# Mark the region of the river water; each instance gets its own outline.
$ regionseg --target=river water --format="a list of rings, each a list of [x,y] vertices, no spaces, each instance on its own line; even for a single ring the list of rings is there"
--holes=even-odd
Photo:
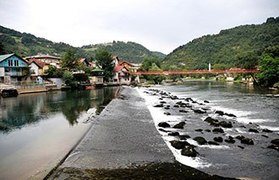
[[[71,149],[79,140],[90,126],[89,118],[96,114],[100,113],[103,108],[114,98],[119,88],[105,88],[88,91],[58,91],[45,93],[41,93],[21,95],[15,98],[0,98],[0,179],[42,179]]]
[[[274,92],[261,89],[256,89],[249,85],[241,84],[200,81],[196,82],[187,82],[183,85],[169,86],[156,86],[151,88],[169,93],[174,96],[176,96],[180,99],[172,99],[167,97],[150,89],[139,89],[139,93],[144,97],[158,130],[178,161],[186,165],[194,167],[208,173],[231,177],[259,179],[279,179],[279,154],[278,150],[267,148],[273,139],[279,139],[279,97],[274,96]],[[200,154],[195,158],[180,155],[181,151],[174,148],[169,142],[173,140],[182,140],[179,136],[170,135],[169,132],[177,132],[181,135],[189,135],[190,137],[187,142],[196,146],[196,150]],[[204,121],[206,117],[211,117],[221,121],[232,122],[233,128],[223,128],[224,132],[216,134],[211,131],[215,128]],[[222,137],[224,141],[231,135],[236,142],[232,143],[223,142],[218,145],[211,145],[207,144],[203,145],[198,144],[193,138],[198,136],[202,137],[209,141],[214,141],[213,137]],[[196,103],[186,102],[193,107],[189,108],[173,107],[177,102],[181,101],[186,103],[185,98],[192,98]],[[253,139],[254,145],[247,145],[240,142],[235,137],[240,135]],[[165,122],[170,124],[171,128],[165,128],[166,132],[159,130],[158,123]],[[236,117],[223,116],[216,114],[216,110],[220,110],[226,113],[234,114]],[[171,127],[182,121],[186,123],[183,129],[176,129]],[[153,106],[158,104],[162,101],[166,101],[163,108]],[[193,109],[205,110],[205,113],[201,114],[193,112]],[[259,133],[249,132],[249,129],[255,129]],[[263,131],[264,128],[273,131],[268,133]],[[181,108],[188,112],[180,112]],[[204,100],[210,101],[206,104]],[[169,104],[170,108],[166,108]]]

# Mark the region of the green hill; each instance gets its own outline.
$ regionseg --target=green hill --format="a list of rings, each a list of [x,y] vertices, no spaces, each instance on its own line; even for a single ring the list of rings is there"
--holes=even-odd
[[[69,49],[74,48],[77,52],[77,56],[81,57],[85,57],[89,58],[94,57],[95,53],[98,48],[105,48],[114,55],[116,55],[123,59],[128,60],[135,63],[139,63],[147,56],[155,56],[162,59],[166,56],[163,53],[150,51],[142,45],[132,42],[127,42],[127,43],[119,41],[105,44],[101,44],[85,46],[81,47],[74,47],[68,44],[62,42],[58,43],[55,43],[46,39],[37,37],[31,34],[26,33],[22,33],[11,29],[0,26],[0,53],[15,53],[23,57],[28,56],[35,55],[39,53],[44,54],[48,54],[52,55],[61,56]]]
[[[239,63],[237,61],[238,57],[243,56],[252,52],[256,54],[260,54],[266,47],[272,46],[279,45],[279,17],[276,18],[268,18],[266,22],[262,24],[258,25],[246,25],[240,26],[230,29],[220,31],[220,33],[215,35],[208,35],[195,39],[188,43],[175,49],[174,51],[166,56],[162,63],[162,67],[166,69],[169,67],[177,67],[183,69],[207,69],[209,61],[214,67],[226,67],[224,68],[237,67]]]
[[[165,56],[166,55],[160,52],[153,52],[149,50],[143,46],[137,43],[133,42],[114,41],[110,43],[107,43],[99,44],[83,46],[82,49],[89,53],[93,53],[94,54],[98,48],[104,48],[108,51],[114,55],[117,55],[119,58],[127,60],[131,62],[136,63],[142,62],[145,57],[157,57],[161,59],[163,59]]]

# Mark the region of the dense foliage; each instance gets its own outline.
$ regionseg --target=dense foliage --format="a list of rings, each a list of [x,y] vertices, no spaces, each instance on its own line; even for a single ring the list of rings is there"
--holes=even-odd
[[[99,49],[96,53],[95,58],[97,62],[97,65],[100,67],[102,67],[102,69],[104,72],[104,81],[108,81],[107,82],[113,77],[113,72],[114,66],[113,59],[111,53],[110,53],[107,51],[103,49]]]
[[[160,60],[158,58],[152,57],[147,58],[147,57],[145,58],[144,59],[140,68],[140,70],[145,71],[162,71],[161,67],[160,69],[161,64]],[[146,75],[142,76],[147,80],[153,82],[151,83],[160,84],[165,78],[165,77],[161,75]]]
[[[279,45],[279,17],[275,18],[270,18],[264,23],[260,25],[245,25],[226,30],[222,30],[219,34],[213,35],[208,35],[195,39],[188,43],[177,48],[164,59],[162,66],[164,69],[168,69],[171,65],[175,65],[181,69],[204,69],[208,68],[208,64],[211,63],[213,68],[228,68],[233,67],[252,68],[259,63],[259,57],[265,48],[272,46]]]
[[[142,62],[145,57],[156,57],[162,59],[166,56],[162,53],[158,52],[153,52],[149,50],[143,46],[137,43],[133,42],[128,42],[126,43],[122,41],[113,41],[112,43],[100,44],[83,46],[82,49],[88,52],[92,53],[96,53],[97,50],[101,48],[101,49],[105,49],[113,55],[117,55],[120,59],[123,59],[133,63],[138,63]]]
[[[74,47],[68,44],[62,42],[56,43],[43,38],[39,38],[31,34],[25,33],[21,33],[17,31],[7,28],[0,26],[0,54],[15,53],[23,57],[28,56],[39,54],[47,54],[61,56],[69,49],[74,49],[79,57],[84,57],[89,58],[94,56],[99,48],[104,48],[112,54],[129,61],[136,63],[140,63],[144,57],[149,56],[154,56],[163,58],[166,56],[162,53],[158,52],[152,52],[143,46],[139,44],[133,42],[129,42],[113,41],[112,43],[91,45],[80,47]]]

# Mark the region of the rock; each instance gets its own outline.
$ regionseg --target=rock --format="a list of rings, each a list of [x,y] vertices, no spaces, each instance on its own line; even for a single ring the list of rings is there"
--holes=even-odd
[[[209,103],[209,101],[205,100],[204,99],[204,103]]]
[[[197,143],[200,145],[203,145],[207,143],[207,141],[202,137],[199,136],[194,138],[192,139],[198,142]]]
[[[259,131],[255,129],[250,128],[248,131],[251,132],[255,133],[259,133]]]
[[[203,121],[210,123],[210,125],[217,127],[219,126],[219,121],[210,117],[208,117]]]
[[[266,135],[262,135],[263,137],[268,138],[268,136]]]
[[[181,154],[182,155],[184,156],[195,157],[199,154],[198,153],[194,148],[193,146],[186,146],[186,147],[182,149]]]
[[[244,136],[240,135],[239,135],[235,137],[236,139],[241,140],[245,138]]]
[[[165,101],[160,101],[160,104],[165,104],[167,102]]]
[[[202,114],[206,113],[207,112],[199,109],[192,109],[195,113]]]
[[[181,122],[177,124],[172,127],[178,129],[183,129],[185,124],[187,124],[185,122]]]
[[[171,132],[167,134],[170,136],[179,136],[179,132]]]
[[[228,143],[232,143],[231,144],[235,143],[235,141],[232,136],[229,136],[228,139],[223,140]]]
[[[245,139],[241,139],[241,143],[244,144],[250,145],[254,145],[254,143],[252,139],[248,138],[243,138]]]
[[[279,146],[277,146],[273,144],[271,146],[270,144],[267,148],[273,149],[279,151]]]
[[[171,126],[166,122],[161,122],[157,125],[160,127],[166,128]]]
[[[195,131],[200,132],[204,131],[201,129],[195,129]]]
[[[179,135],[179,137],[181,140],[185,140],[191,137],[188,135]]]
[[[179,105],[175,105],[172,107],[179,108]]]
[[[181,141],[173,140],[174,141],[170,141],[171,145],[176,149],[182,149],[187,145],[191,145],[189,143],[185,141]]]
[[[214,137],[213,140],[217,142],[221,142],[219,143],[223,142],[223,138],[221,137]]]
[[[210,129],[206,129],[203,131],[210,132],[212,131]]]
[[[236,115],[228,113],[224,113],[224,115],[231,117],[238,117]]]
[[[179,112],[187,113],[189,111],[183,110],[185,109],[180,109]]]
[[[171,108],[169,107],[164,107],[164,109],[169,110]]]
[[[213,141],[208,141],[208,144],[211,145],[220,145],[220,144]]]
[[[171,115],[171,113],[169,112],[164,112],[165,115]]]
[[[231,122],[222,121],[218,124],[221,126],[225,128],[232,128],[233,127]]]
[[[243,128],[247,128],[243,125],[239,126],[239,127]]]
[[[279,139],[273,139],[271,142],[271,143],[276,145],[279,146]]]
[[[219,110],[216,110],[215,113],[220,115],[221,116],[225,115],[224,114],[224,112]]]
[[[262,132],[268,133],[272,133],[274,131],[267,129],[263,129]]]
[[[160,128],[157,130],[168,133],[168,132],[172,132],[171,131],[165,130],[161,128]]]
[[[186,98],[185,101],[190,102],[190,101],[193,102],[192,98]]]
[[[163,104],[157,104],[152,107],[163,107]]]
[[[239,148],[244,149],[244,147],[239,145],[238,146]]]
[[[214,133],[224,133],[224,130],[221,128],[215,128],[211,131]]]

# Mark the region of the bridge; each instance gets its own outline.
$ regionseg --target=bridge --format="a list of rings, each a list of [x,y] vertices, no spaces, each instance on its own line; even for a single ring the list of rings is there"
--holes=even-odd
[[[200,75],[207,74],[252,74],[257,73],[260,71],[257,69],[230,69],[226,70],[180,70],[162,71],[143,71],[131,72],[130,74],[139,76],[140,75],[187,75],[202,74]]]

